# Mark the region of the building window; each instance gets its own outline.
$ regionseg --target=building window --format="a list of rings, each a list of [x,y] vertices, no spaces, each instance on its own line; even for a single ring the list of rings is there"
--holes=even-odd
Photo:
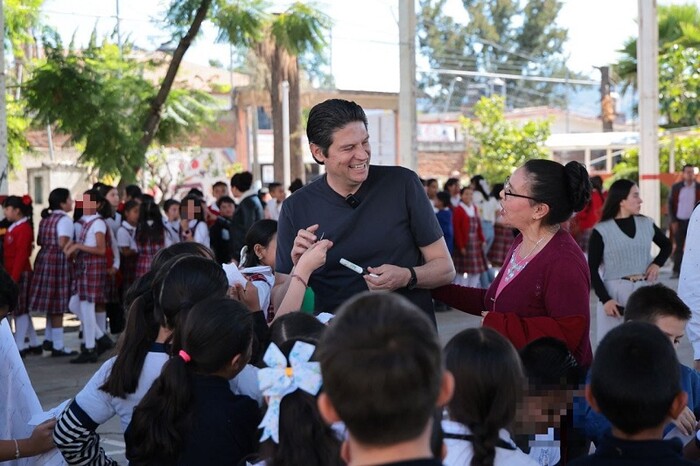
[[[43,195],[43,176],[34,176],[34,198],[33,200],[35,204],[44,204]]]

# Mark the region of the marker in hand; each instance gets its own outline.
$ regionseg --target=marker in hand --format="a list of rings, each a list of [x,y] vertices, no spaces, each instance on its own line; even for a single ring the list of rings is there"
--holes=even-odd
[[[340,264],[357,273],[363,275],[366,273],[364,269],[358,265],[353,263],[348,260],[344,258],[341,258],[339,262],[340,262]],[[375,274],[371,273],[369,273],[370,278],[371,277],[378,278],[379,276]]]

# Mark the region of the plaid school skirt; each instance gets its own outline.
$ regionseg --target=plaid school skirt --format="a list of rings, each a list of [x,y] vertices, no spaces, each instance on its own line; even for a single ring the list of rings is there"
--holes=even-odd
[[[10,310],[14,316],[19,316],[28,314],[29,310],[29,300],[31,289],[32,275],[34,274],[30,271],[21,272],[20,278],[18,283],[19,293],[17,304],[14,308]]]
[[[29,300],[29,310],[33,312],[39,312],[51,315],[61,315],[68,310],[68,304],[71,294],[71,284],[73,273],[73,269],[62,251],[59,247],[51,245],[42,247],[37,256]]]
[[[452,256],[456,272],[461,275],[465,273],[470,274],[479,274],[487,270],[487,263],[482,249],[478,244],[475,237],[473,242],[471,237],[470,241],[467,245],[466,250],[466,255],[462,255],[461,252],[455,249]]]
[[[513,229],[496,223],[494,227],[494,240],[487,256],[489,261],[495,266],[503,266],[508,253],[514,241]]]
[[[106,303],[106,297],[105,293],[107,278],[107,261],[105,256],[99,256],[78,251],[75,261],[73,294],[77,294],[80,300],[98,304],[102,304]]]

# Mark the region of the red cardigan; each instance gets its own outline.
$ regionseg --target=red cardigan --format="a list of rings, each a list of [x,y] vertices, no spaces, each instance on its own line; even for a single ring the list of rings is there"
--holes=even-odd
[[[31,271],[30,259],[33,242],[33,230],[28,220],[10,231],[9,228],[4,238],[4,243],[3,247],[4,255],[4,264],[6,269],[14,281],[18,283],[22,272]]]
[[[565,342],[580,365],[589,367],[593,358],[589,337],[590,319],[590,275],[586,260],[580,248],[567,231],[559,230],[549,242],[511,282],[505,286],[497,299],[495,294],[503,274],[499,274],[488,289],[469,288],[452,284],[433,290],[433,297],[455,308],[474,315],[480,315],[482,311],[489,311],[483,322],[484,326],[493,328],[506,337],[519,349],[532,341],[545,336],[559,339]],[[505,265],[523,238],[520,234],[515,240],[506,258]]]
[[[453,214],[454,244],[454,250],[457,252],[466,247],[468,243],[470,226],[470,217],[469,217],[461,205],[452,208]],[[477,221],[477,231],[478,237],[482,244],[486,241],[482,229],[481,222]],[[478,208],[475,207],[475,218],[478,219]]]

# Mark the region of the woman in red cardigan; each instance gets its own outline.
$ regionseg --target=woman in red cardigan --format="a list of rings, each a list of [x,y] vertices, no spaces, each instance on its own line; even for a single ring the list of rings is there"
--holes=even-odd
[[[488,289],[469,288],[457,285],[448,285],[434,290],[433,297],[457,309],[483,317],[483,325],[494,328],[509,339],[518,349],[540,337],[554,337],[566,343],[580,365],[589,366],[593,357],[589,337],[590,315],[590,276],[586,260],[581,250],[568,232],[560,229],[559,224],[569,219],[573,212],[581,210],[589,201],[591,188],[586,169],[577,162],[571,162],[564,166],[551,160],[529,160],[524,166],[517,169],[506,183],[501,196],[501,213],[503,223],[522,232],[515,240],[496,279]]]
[[[33,246],[32,207],[32,201],[29,195],[21,196],[8,196],[3,203],[5,218],[11,222],[3,241],[3,257],[5,267],[12,279],[18,285],[20,293],[16,307],[11,310],[15,325],[15,340],[22,357],[28,354],[42,354],[42,348],[38,341],[28,310],[29,294],[32,276],[30,258]],[[27,337],[29,338],[29,346],[24,342]]]

